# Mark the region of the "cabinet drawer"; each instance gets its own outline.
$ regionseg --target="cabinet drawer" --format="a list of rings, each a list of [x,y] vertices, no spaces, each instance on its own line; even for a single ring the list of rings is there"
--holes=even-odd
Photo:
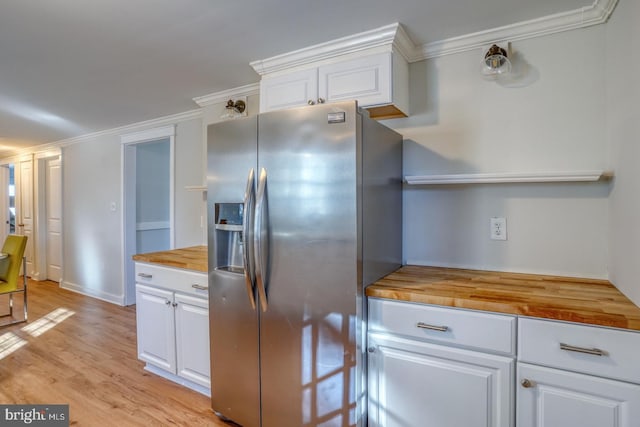
[[[169,268],[157,265],[136,262],[135,265],[135,279],[137,283],[143,284],[147,285],[204,297],[208,297],[208,281],[207,274],[193,271],[175,268]]]
[[[471,348],[512,355],[515,351],[516,318],[512,316],[494,314],[428,305],[369,298],[369,322],[368,327],[370,331],[392,333],[434,342]]]
[[[519,322],[518,341],[518,359],[523,362],[542,365],[640,384],[640,363],[638,363],[638,354],[640,354],[640,333],[592,326],[526,318],[521,318]],[[590,351],[595,354],[584,353],[583,350]]]

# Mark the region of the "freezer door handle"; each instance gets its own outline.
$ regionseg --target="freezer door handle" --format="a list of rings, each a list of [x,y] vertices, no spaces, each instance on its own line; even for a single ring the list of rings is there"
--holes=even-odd
[[[243,231],[244,249],[243,253],[244,275],[246,288],[252,308],[256,311],[256,306],[254,286],[254,257],[252,243],[253,245],[253,228],[255,201],[254,169],[251,168],[248,175],[244,199]]]
[[[268,305],[266,291],[268,284],[268,249],[269,245],[268,238],[268,222],[267,173],[266,169],[262,168],[258,180],[258,187],[255,208],[254,235],[255,269],[256,280],[261,307],[263,312],[266,312]]]

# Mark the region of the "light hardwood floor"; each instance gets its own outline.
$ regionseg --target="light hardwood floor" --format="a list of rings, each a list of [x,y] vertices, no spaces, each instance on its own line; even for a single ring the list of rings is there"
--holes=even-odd
[[[180,386],[143,370],[143,362],[137,361],[135,307],[122,307],[60,289],[56,283],[29,281],[29,322],[0,328],[0,403],[47,404],[70,404],[70,425],[81,426],[229,426],[217,419],[210,409],[208,397]]]

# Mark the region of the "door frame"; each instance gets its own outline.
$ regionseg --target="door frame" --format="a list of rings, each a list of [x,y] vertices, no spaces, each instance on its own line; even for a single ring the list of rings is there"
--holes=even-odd
[[[169,197],[169,225],[170,249],[175,248],[175,139],[176,125],[170,125],[121,135],[121,195],[122,217],[121,226],[123,263],[122,264],[122,281],[124,288],[124,305],[136,304],[134,264],[132,257],[136,251],[136,179],[135,175],[136,169],[136,145],[163,139],[169,139],[170,152],[169,157],[169,174],[170,178]],[[110,209],[115,210],[116,207],[112,205]]]
[[[47,160],[58,158],[63,168],[62,153],[60,148],[53,149],[41,152],[36,152],[33,159],[34,175],[33,180],[34,184],[33,193],[34,215],[34,246],[35,252],[33,266],[33,280],[43,280],[47,279],[47,244],[48,232],[46,202],[46,176]],[[63,272],[64,262],[63,253],[61,253],[61,278],[60,283],[63,283],[64,271]],[[64,231],[64,206],[61,213],[61,230]],[[59,195],[62,197],[62,187]]]

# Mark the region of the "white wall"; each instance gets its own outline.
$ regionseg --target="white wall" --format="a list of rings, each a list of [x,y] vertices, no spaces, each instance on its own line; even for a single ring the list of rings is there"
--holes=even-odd
[[[410,68],[411,118],[385,121],[404,135],[404,175],[491,172],[567,171],[607,168],[607,151],[605,127],[605,73],[603,57],[604,43],[604,25],[512,43],[514,68],[520,76],[507,84],[484,80],[479,73],[482,54],[480,50],[446,56],[412,64]],[[610,183],[590,184],[525,184],[436,187],[405,185],[404,210],[404,259],[409,263],[606,278],[608,274],[607,255],[608,198]],[[492,215],[507,217],[508,241],[489,240],[489,219]]]
[[[203,203],[205,193],[201,191],[191,191],[185,190],[185,186],[199,186],[204,185],[204,164],[202,159],[203,153],[202,119],[180,122],[176,128],[175,157],[176,166],[175,173],[176,188],[175,195],[175,244],[176,248],[205,244],[206,207]]]
[[[122,240],[120,204],[121,191],[120,144],[118,135],[109,135],[63,148],[62,154],[63,162],[63,279],[60,286],[110,301],[121,303],[123,295],[122,274]],[[116,211],[110,211],[110,203],[116,203]]]
[[[63,190],[64,223],[63,240],[64,262],[63,287],[117,303],[123,303],[124,291],[122,280],[122,216],[120,203],[122,182],[120,135],[113,133],[63,147]],[[187,191],[183,186],[201,184],[204,174],[202,167],[202,118],[197,118],[178,123],[176,131],[176,177],[175,198],[176,246],[181,247],[202,244],[202,229],[200,225],[201,193]],[[116,204],[115,212],[110,209],[112,203]],[[145,128],[126,130],[131,133]]]
[[[610,249],[611,281],[623,292],[638,305],[640,305],[640,105],[640,33],[639,25],[640,3],[634,0],[621,0],[606,27],[606,53],[601,55],[607,64],[607,138],[609,143],[612,166],[616,174],[615,183],[610,199],[610,226],[611,234],[609,242]]]

